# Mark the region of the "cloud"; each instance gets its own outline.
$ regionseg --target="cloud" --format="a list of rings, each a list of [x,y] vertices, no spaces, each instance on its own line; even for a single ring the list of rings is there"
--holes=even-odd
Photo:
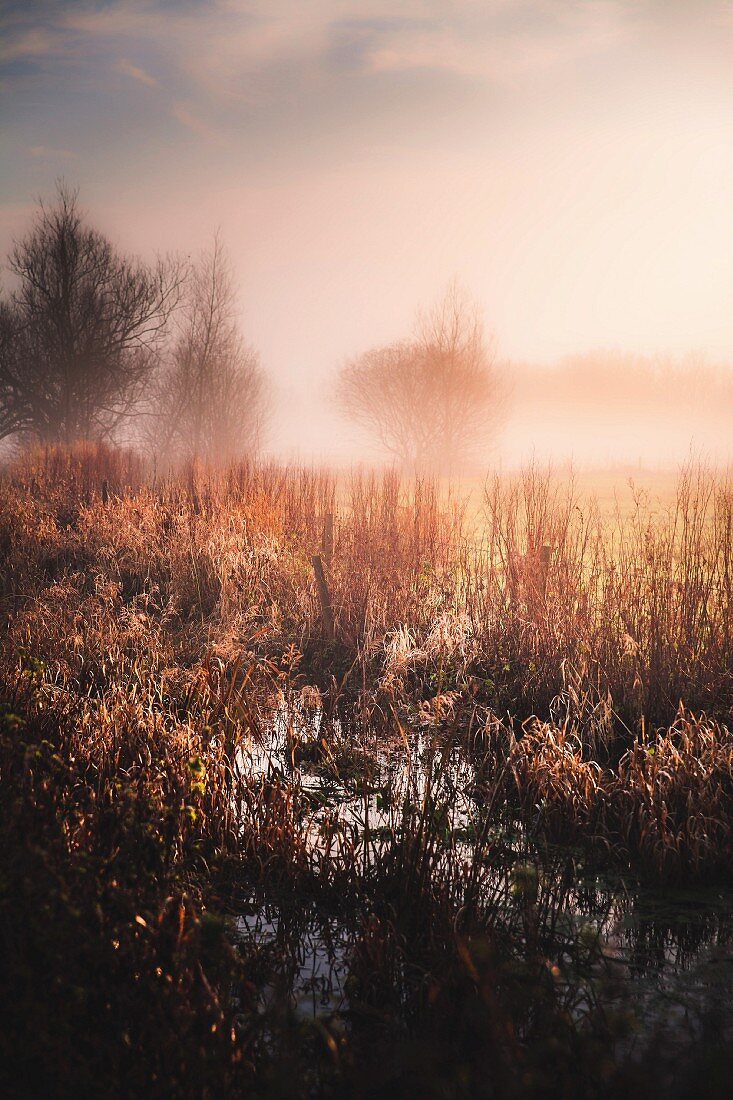
[[[76,155],[73,151],[66,148],[57,148],[40,145],[29,146],[27,151],[30,156],[35,159],[70,159]]]
[[[0,61],[7,63],[42,57],[61,52],[62,48],[62,43],[56,31],[39,28],[20,29],[13,33],[6,28],[1,28],[3,40],[0,44]]]
[[[497,71],[522,73],[609,46],[629,14],[645,6],[621,0],[462,0],[447,6],[443,0],[405,0],[397,8],[391,0],[310,0],[306,6],[299,0],[218,0],[205,4],[168,5],[158,0],[113,0],[97,8],[74,0],[60,8],[40,5],[35,25],[28,20],[5,35],[7,57],[38,57],[69,48],[80,56],[91,56],[104,40],[118,48],[124,43],[165,54],[198,91],[215,99],[237,96],[266,70],[286,66],[308,68],[314,78],[322,75],[335,55],[368,73],[425,68],[491,80]],[[117,63],[119,72],[152,87],[156,78],[125,58]]]
[[[374,72],[424,69],[449,72],[470,79],[511,84],[614,48],[626,38],[631,29],[626,5],[607,0],[591,0],[583,6],[557,0],[552,4],[538,0],[531,4],[518,0],[512,8],[496,3],[483,9],[457,8],[455,19],[445,21],[429,21],[423,26],[389,26],[366,53],[366,61]]]
[[[321,119],[345,117],[347,101],[366,119],[384,112],[387,96],[397,95],[416,112],[432,91],[435,105],[466,89],[528,88],[561,72],[601,58],[670,23],[672,7],[686,29],[693,25],[699,0],[680,0],[669,8],[659,0],[452,0],[346,0],[190,0],[107,0],[103,5],[82,0],[7,0],[15,14],[0,21],[6,60],[24,60],[23,73],[35,69],[49,87],[62,66],[67,88],[83,79],[102,88],[111,68],[144,87],[160,88],[171,113],[183,127],[209,141],[226,132],[242,134],[247,126],[262,132],[271,124],[283,135],[296,115],[299,132],[310,121],[317,133]],[[717,0],[705,0],[709,12],[722,14],[727,6]],[[9,70],[3,90],[12,92],[19,73]]]
[[[127,59],[124,58],[119,61],[115,67],[117,71],[149,87],[158,87],[159,84],[157,80],[142,68]]]
[[[176,120],[182,125],[198,136],[210,142],[217,142],[220,140],[215,130],[202,120],[188,104],[180,101],[174,101],[171,107],[171,113]]]

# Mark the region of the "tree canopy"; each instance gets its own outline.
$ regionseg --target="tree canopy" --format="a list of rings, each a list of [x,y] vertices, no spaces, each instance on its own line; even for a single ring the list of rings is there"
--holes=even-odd
[[[337,380],[337,399],[344,413],[373,436],[398,461],[410,469],[451,471],[467,459],[483,443],[490,443],[492,430],[497,426],[502,408],[502,386],[491,347],[486,340],[478,311],[463,291],[453,282],[441,301],[432,309],[419,315],[415,331],[410,339],[373,349],[345,363]]]
[[[220,239],[216,235],[213,245],[191,269],[173,343],[164,359],[157,381],[152,421],[157,446],[173,454],[215,462],[225,462],[258,447],[268,408],[268,386],[257,353],[243,339],[237,323],[235,291],[230,264]]]
[[[41,204],[29,233],[14,245],[7,264],[16,284],[0,308],[0,436],[23,432],[39,439],[71,443],[81,439],[105,438],[134,406],[154,370],[155,356],[171,312],[178,302],[183,276],[179,263],[161,259],[150,265],[120,254],[105,236],[88,224],[79,206],[77,192],[60,183],[52,205]]]

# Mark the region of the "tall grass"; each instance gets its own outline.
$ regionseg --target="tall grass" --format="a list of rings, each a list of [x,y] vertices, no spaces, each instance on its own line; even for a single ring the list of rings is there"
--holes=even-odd
[[[559,935],[557,913],[570,905],[537,870],[536,855],[548,841],[565,841],[656,878],[726,880],[733,855],[733,743],[727,726],[731,704],[731,489],[726,479],[698,468],[683,471],[675,499],[661,504],[637,496],[633,514],[608,521],[569,484],[532,469],[517,480],[490,480],[478,518],[432,483],[358,471],[341,480],[326,471],[248,462],[221,472],[192,468],[176,475],[145,470],[133,456],[98,449],[25,456],[0,482],[0,609],[5,637],[0,664],[0,926],[4,950],[9,1087],[22,1070],[38,1095],[53,1094],[54,1066],[65,1091],[110,1096],[121,1092],[191,1096],[287,1093],[287,1073],[304,1074],[300,1095],[328,1088],[356,1096],[367,1064],[373,1087],[405,1087],[406,1064],[426,1095],[542,1095],[544,1058],[571,1094],[621,1081],[605,1052],[618,1020],[585,974],[606,966],[598,940]],[[331,907],[353,926],[349,960],[352,1031],[302,1032],[283,1004],[263,1014],[257,998],[265,961],[257,944],[235,950],[220,913],[233,905],[244,881]],[[334,557],[327,576],[335,617],[335,638],[324,632],[312,567],[327,515],[334,515]],[[395,1027],[429,1040],[436,1091],[395,1042]],[[321,803],[302,777],[315,767],[349,794],[349,813]],[[506,852],[501,830],[522,829],[523,862]],[[376,758],[384,752],[401,765],[385,774]],[[462,1093],[450,1076],[459,1062],[466,1074]],[[449,1035],[460,1015],[461,1038]]]

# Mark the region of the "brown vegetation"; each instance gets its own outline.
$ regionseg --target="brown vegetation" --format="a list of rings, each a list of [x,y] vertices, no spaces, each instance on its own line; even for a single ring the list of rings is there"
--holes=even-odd
[[[591,507],[534,470],[518,483],[490,483],[484,529],[470,532],[464,513],[427,482],[356,473],[342,484],[323,471],[249,464],[160,482],[131,455],[98,449],[30,455],[7,472],[1,492],[3,653],[0,746],[0,927],[9,989],[3,1024],[13,1053],[2,1068],[11,1087],[23,1072],[38,1094],[90,1093],[200,1096],[293,1093],[367,1096],[389,1089],[432,1095],[545,1095],[548,1080],[561,1081],[568,1095],[622,1091],[628,1072],[612,1056],[626,1016],[601,939],[572,924],[573,870],[553,878],[547,841],[564,842],[609,866],[634,867],[649,878],[726,881],[733,856],[730,647],[731,495],[726,483],[700,470],[685,472],[668,514],[657,514],[641,499],[631,523],[606,531]],[[277,951],[232,936],[228,913],[254,888],[302,909],[311,899],[346,928],[349,1011],[304,1028],[294,1017],[286,994],[263,1003],[263,988],[286,989],[299,925]],[[327,514],[335,514],[333,558],[327,577],[335,618],[335,639],[325,638],[311,565]],[[541,585],[525,577],[528,545],[552,548]]]

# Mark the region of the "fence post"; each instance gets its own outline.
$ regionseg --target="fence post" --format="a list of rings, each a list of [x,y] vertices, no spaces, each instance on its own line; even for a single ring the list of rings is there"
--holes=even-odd
[[[548,545],[535,546],[532,540],[528,540],[528,548],[526,553],[513,556],[507,574],[508,585],[511,601],[522,599],[530,613],[536,613],[544,607],[546,601],[548,576],[552,555],[552,548]]]
[[[323,557],[326,567],[330,568],[333,556],[334,538],[334,521],[333,513],[325,513],[322,540]]]
[[[551,549],[549,545],[534,546],[531,544],[524,558],[524,579],[525,597],[528,607],[534,612],[538,611],[545,605],[547,589],[547,582],[551,556]]]
[[[321,556],[317,554],[312,556],[312,561],[321,611],[321,616],[324,633],[328,641],[333,640],[335,635],[335,627],[331,600],[325,578]]]

